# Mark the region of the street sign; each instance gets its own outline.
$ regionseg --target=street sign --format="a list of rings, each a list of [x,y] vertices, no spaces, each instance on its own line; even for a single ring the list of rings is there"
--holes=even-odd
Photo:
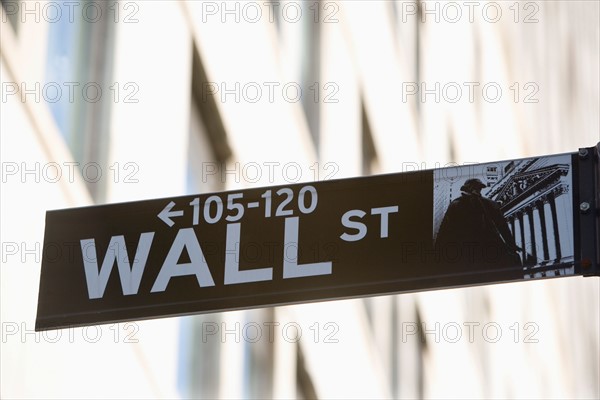
[[[326,181],[52,211],[47,211],[36,330],[48,329],[276,305],[563,276],[598,275],[598,148],[587,148],[574,153],[348,179]]]

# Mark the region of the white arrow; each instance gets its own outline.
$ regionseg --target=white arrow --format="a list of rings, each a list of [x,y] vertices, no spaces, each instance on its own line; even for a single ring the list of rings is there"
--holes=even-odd
[[[170,227],[171,227],[175,224],[174,223],[171,219],[171,217],[183,216],[183,211],[171,211],[171,210],[175,205],[175,204],[172,200],[158,215],[158,217]]]

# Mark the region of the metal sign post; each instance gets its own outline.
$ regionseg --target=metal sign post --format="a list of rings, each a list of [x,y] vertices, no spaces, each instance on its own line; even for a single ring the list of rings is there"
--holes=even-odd
[[[430,170],[133,202],[53,211],[47,211],[36,329],[40,330],[257,307],[554,277],[599,275],[598,236],[599,185],[598,146],[571,153]]]

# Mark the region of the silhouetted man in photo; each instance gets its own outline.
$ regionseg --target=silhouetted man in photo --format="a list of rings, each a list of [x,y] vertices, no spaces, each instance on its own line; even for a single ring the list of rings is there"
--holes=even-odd
[[[450,203],[439,229],[435,244],[436,250],[441,262],[445,264],[452,264],[454,268],[465,270],[478,270],[504,268],[512,268],[516,270],[521,270],[521,260],[517,253],[520,249],[517,245],[497,202],[487,199],[481,195],[481,190],[487,186],[478,179],[468,179],[461,188],[461,196]]]

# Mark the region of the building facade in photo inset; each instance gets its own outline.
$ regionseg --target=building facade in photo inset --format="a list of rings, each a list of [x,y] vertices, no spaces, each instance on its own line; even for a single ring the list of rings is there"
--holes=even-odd
[[[515,271],[523,270],[523,278],[532,278],[573,274],[574,251],[572,217],[573,216],[571,155],[560,155],[469,166],[457,167],[450,170],[435,170],[434,175],[434,226],[433,237],[440,262],[459,266],[466,271],[508,269]]]

